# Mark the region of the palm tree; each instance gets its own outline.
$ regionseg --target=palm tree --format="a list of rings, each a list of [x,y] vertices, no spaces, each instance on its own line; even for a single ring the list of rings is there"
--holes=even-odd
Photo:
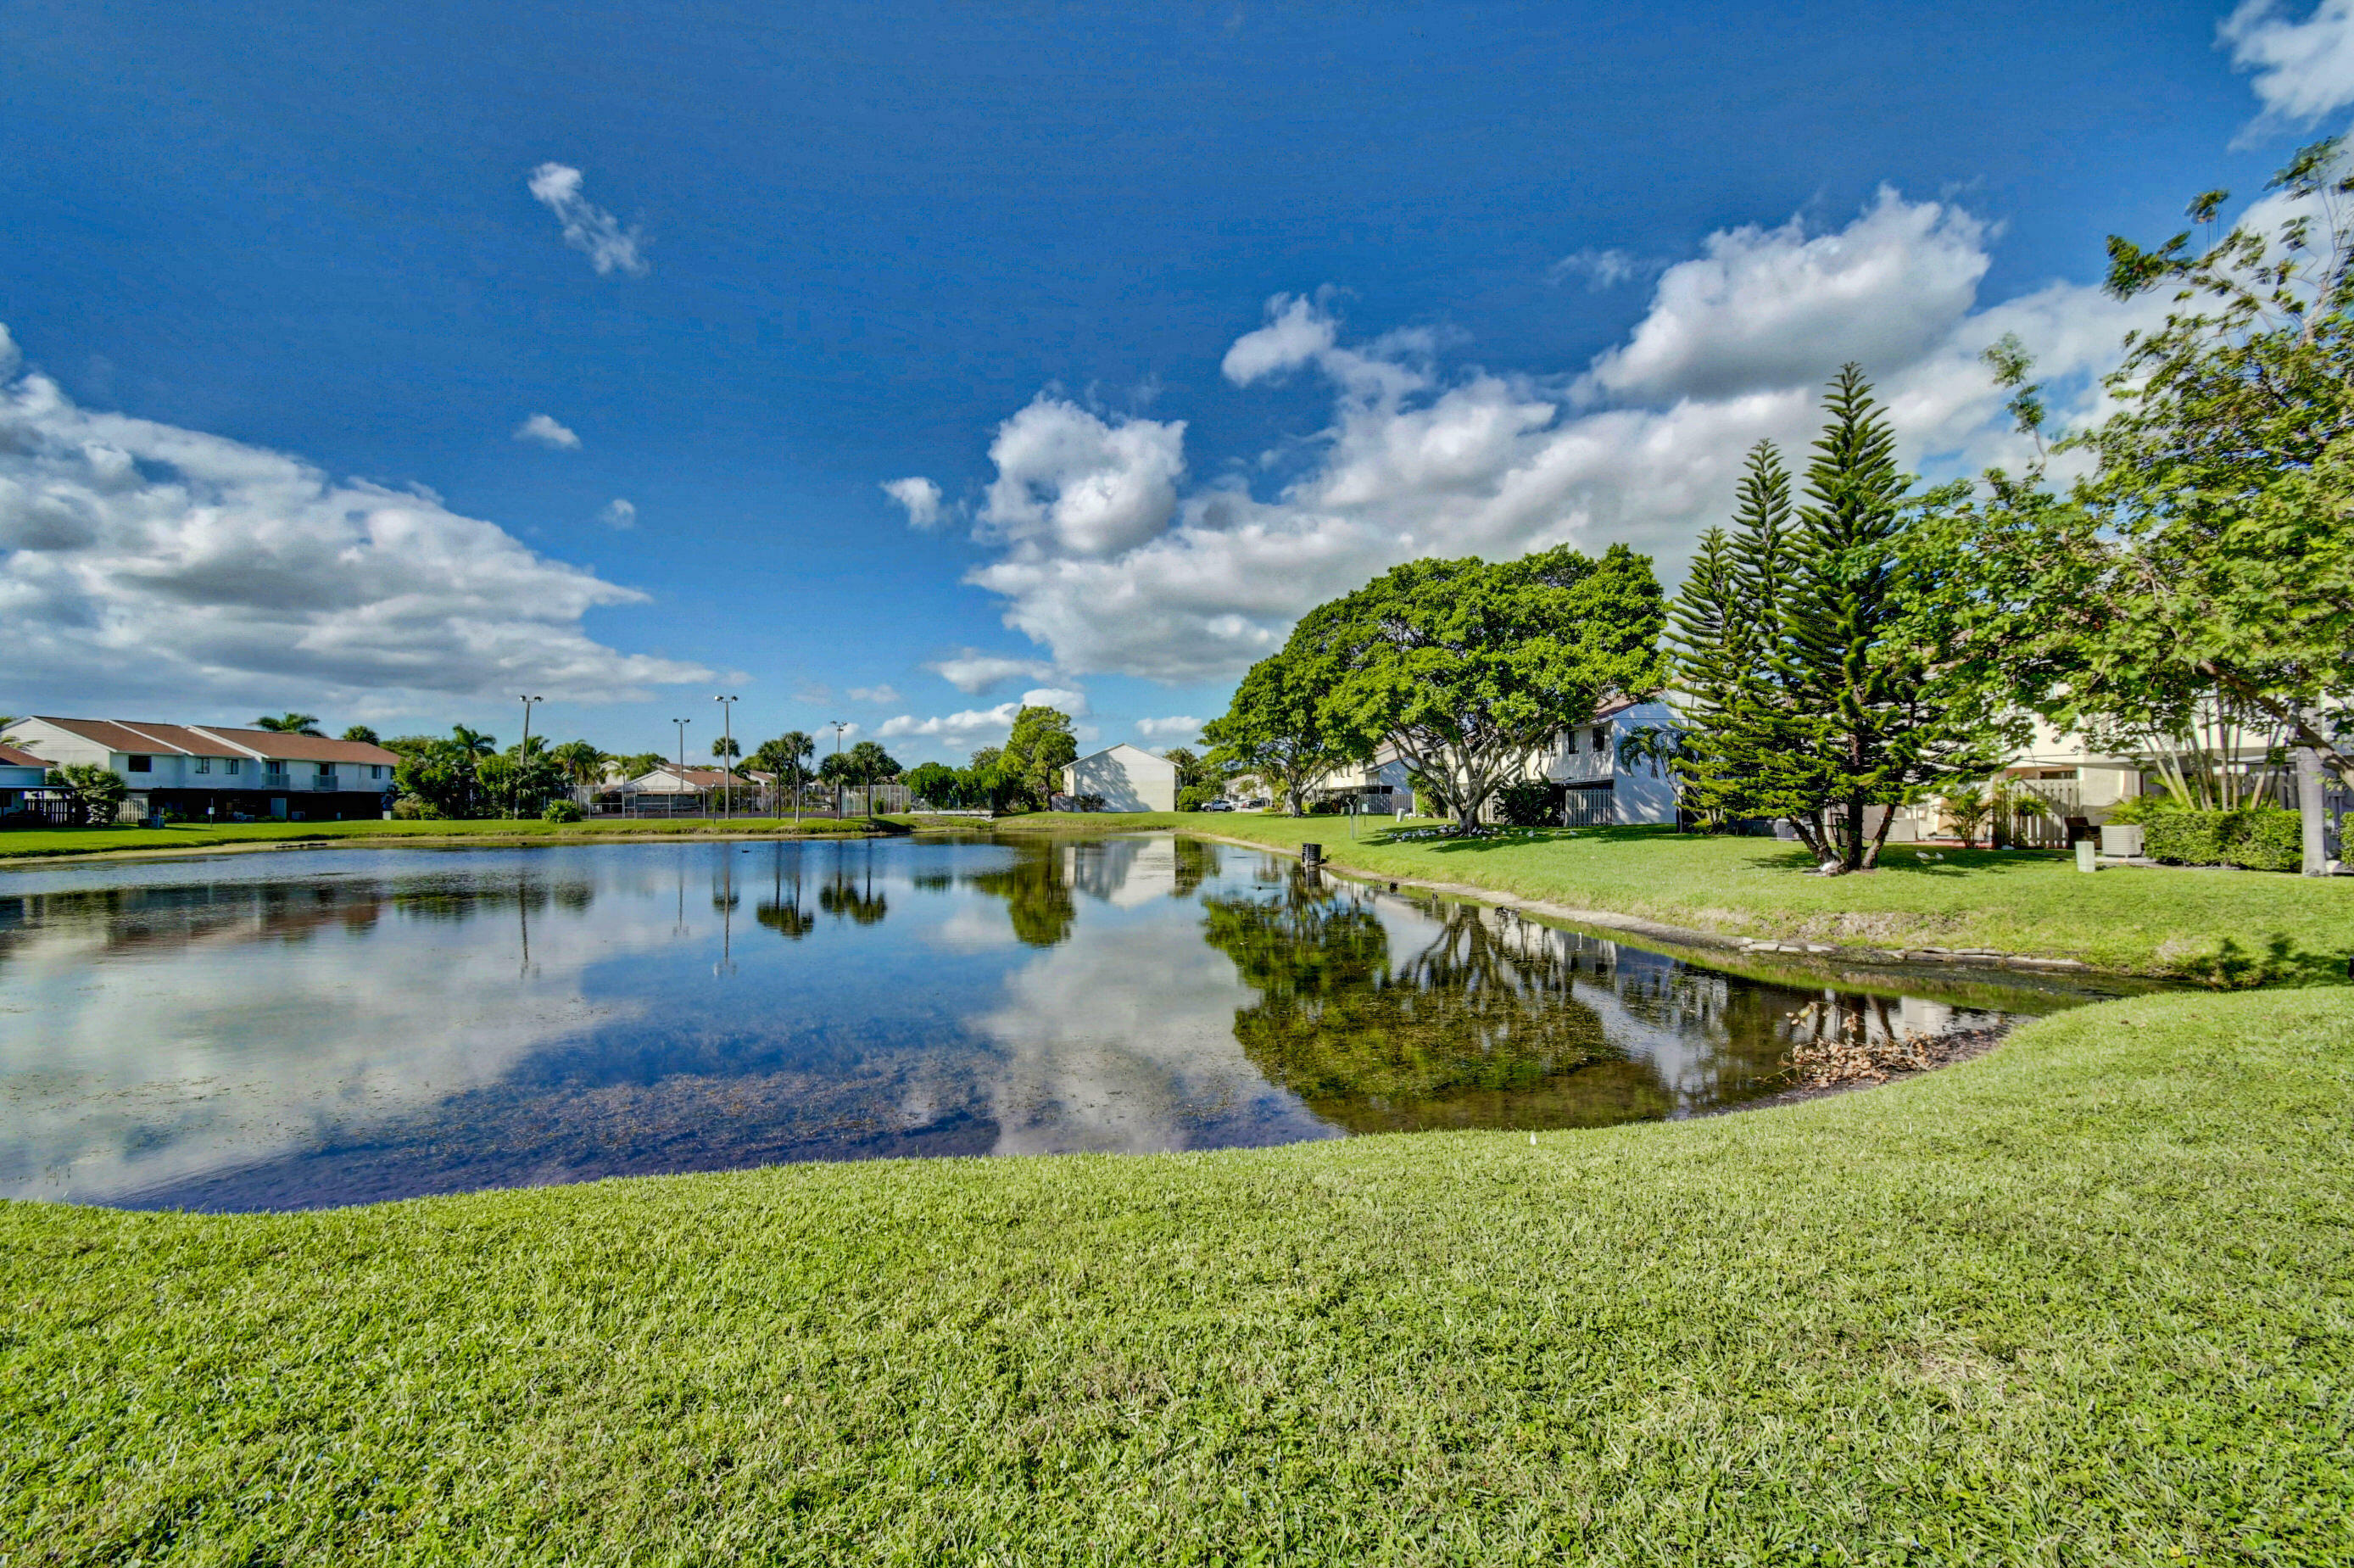
[[[790,789],[794,803],[794,818],[798,825],[801,813],[801,789],[809,776],[805,765],[814,751],[814,742],[807,733],[794,730],[762,744],[753,754],[752,762],[771,773]]]
[[[341,738],[345,741],[374,745],[382,745],[379,734],[370,726],[363,725],[353,725],[343,732]]]
[[[294,712],[289,712],[278,716],[261,715],[254,721],[258,729],[277,733],[318,737],[324,737],[319,726],[320,721],[316,715]]]
[[[473,809],[475,765],[480,759],[497,755],[495,738],[489,734],[473,730],[462,725],[454,725],[451,730],[451,742],[460,751],[463,759],[467,782],[466,796],[466,808],[470,813]]]
[[[585,789],[594,789],[601,780],[606,768],[614,759],[593,744],[584,739],[575,739],[552,747],[547,754],[574,786]]]

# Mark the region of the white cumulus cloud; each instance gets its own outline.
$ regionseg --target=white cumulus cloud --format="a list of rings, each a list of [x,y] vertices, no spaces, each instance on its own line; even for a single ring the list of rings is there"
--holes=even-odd
[[[1007,737],[1021,704],[1009,701],[987,709],[965,710],[950,715],[919,719],[908,714],[884,720],[875,732],[882,738],[933,738],[957,749],[983,744],[1001,744]]]
[[[48,376],[17,373],[15,344],[0,328],[0,626],[5,626],[11,689],[23,699],[75,708],[128,701],[165,712],[261,703],[367,705],[376,712],[432,710],[451,696],[484,696],[529,689],[567,701],[640,700],[654,686],[710,680],[696,664],[618,651],[589,637],[582,621],[596,608],[644,601],[644,594],[536,554],[496,524],[454,514],[429,493],[334,478],[295,457],[195,430],[77,407]]]
[[[582,196],[583,174],[579,169],[550,161],[534,168],[526,183],[530,194],[558,217],[565,244],[587,255],[599,276],[618,271],[632,276],[645,276],[651,267],[642,255],[642,235],[638,226],[624,228],[611,213],[593,205]]]
[[[1190,745],[1197,739],[1204,721],[1191,715],[1174,715],[1165,717],[1145,718],[1136,721],[1134,727],[1136,732],[1149,739],[1165,739]]]
[[[900,695],[888,683],[870,687],[850,687],[844,694],[852,701],[879,705],[894,704],[900,700]]]
[[[623,498],[613,498],[599,514],[599,520],[615,530],[627,530],[634,527],[638,517],[638,509],[634,503]]]
[[[513,432],[514,440],[536,443],[553,450],[578,450],[582,444],[577,433],[545,413],[533,413]]]
[[[1802,382],[1825,365],[1852,360],[1881,367],[1908,363],[1941,337],[1969,307],[1988,264],[1984,226],[1963,210],[1935,202],[1909,203],[1885,186],[1858,219],[1836,232],[1809,236],[1797,217],[1776,228],[1745,226],[1709,236],[1701,257],[1669,268],[1659,278],[1649,311],[1627,343],[1599,356],[1590,373],[1590,387],[1617,400],[1670,401],[1681,397],[1719,397]]]
[[[1066,399],[1043,395],[1000,427],[989,453],[998,471],[981,512],[982,536],[1011,544],[1018,553],[1110,556],[1149,539],[1165,526],[1176,504],[1176,482],[1182,471],[1183,423],[1129,418],[1111,423]]]
[[[2309,122],[2354,101],[2354,0],[2320,0],[2302,20],[2291,19],[2277,0],[2244,0],[2219,26],[2219,42],[2229,47],[2235,69],[2253,73],[2250,85],[2272,119]]]
[[[1730,229],[1708,238],[1697,258],[1663,271],[1637,327],[1590,364],[1545,376],[1440,371],[1429,336],[1397,333],[1359,343],[1318,298],[1284,295],[1268,302],[1264,323],[1229,347],[1223,369],[1237,387],[1306,370],[1331,387],[1331,421],[1313,437],[1317,461],[1271,496],[1227,476],[1180,494],[1182,426],[1098,417],[1043,398],[1023,414],[1077,428],[1089,452],[1148,447],[1173,497],[1162,524],[1123,530],[1124,546],[1042,525],[993,536],[1001,550],[967,579],[1002,597],[1005,623],[1045,649],[1065,675],[1115,672],[1173,683],[1228,679],[1277,646],[1301,612],[1405,559],[1426,555],[1507,556],[1565,542],[1591,550],[1618,541],[1654,554],[1664,577],[1676,580],[1702,528],[1725,519],[1744,451],[1760,438],[1780,441],[1796,467],[1819,424],[1820,387],[1844,360],[1860,359],[1888,408],[1908,463],[1951,471],[2022,456],[1979,353],[2007,331],[2025,341],[2062,419],[2091,414],[2125,330],[2163,315],[2164,301],[2115,302],[2094,286],[2057,283],[1986,308],[1977,305],[1991,231],[1966,211],[1882,192],[1846,227],[1819,233],[1798,222]],[[992,455],[1026,463],[999,484],[1029,485],[1034,450],[1001,433]]]
[[[930,480],[917,475],[884,482],[879,488],[907,511],[910,525],[919,529],[930,529],[943,522],[943,497],[939,487]]]

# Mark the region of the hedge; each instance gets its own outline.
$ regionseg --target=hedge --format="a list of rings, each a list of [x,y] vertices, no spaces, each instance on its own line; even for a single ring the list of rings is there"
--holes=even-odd
[[[2146,854],[2160,862],[2198,865],[2227,864],[2255,870],[2295,872],[2302,867],[2301,820],[2296,812],[2274,808],[2243,808],[2232,810],[2169,810],[2152,812],[2144,821]]]

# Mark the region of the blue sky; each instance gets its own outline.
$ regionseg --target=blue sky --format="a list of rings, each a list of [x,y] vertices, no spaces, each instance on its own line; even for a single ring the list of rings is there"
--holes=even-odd
[[[1407,556],[1632,541],[1674,576],[1754,439],[1804,440],[1812,389],[1851,354],[1889,390],[1914,461],[1931,471],[1999,458],[2007,437],[1974,354],[2018,329],[2080,411],[2132,313],[2096,295],[2104,236],[2164,237],[2191,194],[2220,184],[2252,196],[2283,153],[2354,101],[2354,19],[2325,5],[1623,6],[644,6],[16,5],[0,13],[0,316],[13,343],[0,461],[0,709],[230,721],[290,705],[398,730],[469,720],[509,737],[519,691],[552,695],[535,726],[623,749],[669,748],[674,715],[714,729],[712,694],[740,692],[739,735],[849,719],[908,761],[993,742],[1025,692],[1061,692],[1094,738],[1182,741],[1303,608]]]

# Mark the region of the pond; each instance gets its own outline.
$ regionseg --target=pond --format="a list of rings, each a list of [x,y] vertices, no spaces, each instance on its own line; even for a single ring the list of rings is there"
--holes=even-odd
[[[1442,1128],[1563,1128],[1694,1114],[1777,1092],[1796,1029],[1932,1030],[2092,999],[2053,985],[1994,991],[1896,975],[1874,983],[1745,978],[1500,912],[1305,873],[1287,857],[1161,834],[1054,842],[642,842],[507,849],[371,848],[0,872],[0,1196],[215,1211],[301,1208],[478,1189],[810,1160],[1201,1149]]]

